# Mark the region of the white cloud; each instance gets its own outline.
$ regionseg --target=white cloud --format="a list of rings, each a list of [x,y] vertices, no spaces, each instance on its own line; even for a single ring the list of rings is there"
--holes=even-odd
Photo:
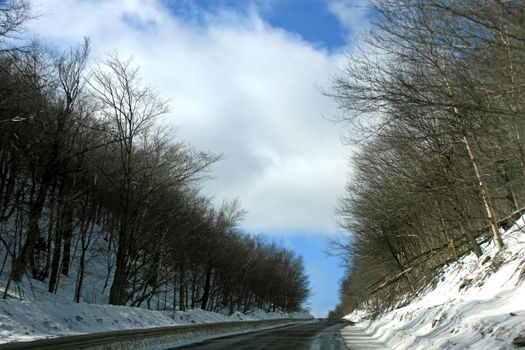
[[[80,41],[85,35],[91,38],[95,57],[103,57],[104,53],[118,51],[122,56],[132,55],[140,66],[145,81],[154,86],[165,96],[171,98],[174,112],[165,118],[179,128],[179,136],[197,148],[222,153],[227,158],[214,167],[215,179],[205,184],[204,191],[217,199],[238,197],[249,213],[245,222],[245,229],[258,232],[317,231],[336,231],[332,215],[338,196],[343,192],[346,170],[345,151],[339,140],[340,127],[322,119],[336,113],[335,105],[329,98],[322,96],[317,87],[329,87],[331,77],[338,72],[345,58],[320,49],[281,29],[272,28],[261,19],[254,7],[245,16],[224,10],[207,16],[202,24],[176,17],[157,0],[88,1],[82,0],[37,0],[34,7],[43,16],[31,24],[31,29],[43,37],[64,46]]]
[[[368,4],[370,0],[328,0],[328,10],[337,17],[342,26],[346,29],[349,40],[356,37],[360,31],[365,30],[368,26],[368,15],[370,10]]]

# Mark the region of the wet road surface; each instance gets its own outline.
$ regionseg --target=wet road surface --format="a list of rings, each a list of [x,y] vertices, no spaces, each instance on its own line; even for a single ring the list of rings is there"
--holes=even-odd
[[[346,349],[342,338],[339,331],[348,324],[342,323],[336,323],[325,321],[319,321],[319,322],[297,325],[286,326],[267,330],[232,336],[217,338],[190,345],[173,348],[174,349],[210,350],[225,349],[232,350],[241,349],[247,349],[254,350],[258,349],[285,350],[339,350]]]

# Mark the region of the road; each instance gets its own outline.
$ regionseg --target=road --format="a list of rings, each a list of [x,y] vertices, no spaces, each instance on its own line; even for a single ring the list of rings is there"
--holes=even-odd
[[[342,338],[339,331],[348,324],[342,323],[336,323],[325,321],[319,321],[319,322],[297,325],[286,326],[267,330],[232,336],[218,338],[176,348],[177,349],[209,350],[220,349],[236,350],[237,349],[247,349],[254,350],[258,349],[285,350],[335,350],[346,349]]]

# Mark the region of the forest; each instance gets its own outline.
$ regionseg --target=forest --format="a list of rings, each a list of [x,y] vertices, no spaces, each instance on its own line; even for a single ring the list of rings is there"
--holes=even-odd
[[[492,239],[500,249],[514,243],[501,237],[500,231],[522,214],[525,203],[525,1],[446,0],[372,0],[370,4],[370,28],[360,36],[359,49],[350,53],[344,71],[334,79],[330,95],[342,109],[338,120],[345,126],[347,142],[360,145],[351,160],[351,174],[338,209],[340,224],[349,234],[336,248],[344,257],[346,272],[340,286],[340,303],[331,316],[341,316],[364,306],[376,315],[408,303],[424,289],[437,281],[439,268],[465,254],[482,255],[481,243]],[[497,264],[497,257],[490,263]]]
[[[219,209],[200,190],[203,182],[213,176],[210,169],[223,155],[195,149],[185,141],[178,140],[175,132],[160,120],[170,111],[169,102],[156,90],[143,83],[139,69],[132,60],[113,54],[101,59],[91,59],[89,38],[62,52],[39,40],[27,38],[23,27],[33,16],[29,2],[24,0],[0,1],[0,281],[5,284],[3,298],[16,296],[24,280],[37,280],[46,284],[49,293],[60,293],[65,277],[74,280],[74,302],[85,302],[86,279],[98,273],[103,282],[102,295],[108,291],[106,303],[175,311],[193,308],[231,313],[259,308],[269,311],[294,311],[302,309],[309,294],[309,285],[301,256],[260,236],[244,232],[239,226],[245,212],[236,200],[225,200]]]

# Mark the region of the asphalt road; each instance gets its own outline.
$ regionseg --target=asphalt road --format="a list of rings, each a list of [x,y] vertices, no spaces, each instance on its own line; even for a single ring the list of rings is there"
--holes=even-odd
[[[185,349],[204,350],[225,349],[229,350],[244,349],[248,349],[253,350],[257,349],[286,350],[335,350],[346,349],[342,338],[338,332],[348,324],[342,323],[336,323],[325,321],[318,322],[298,325],[286,326],[267,330],[232,336],[228,336],[214,339],[190,345],[174,348],[172,349]]]

